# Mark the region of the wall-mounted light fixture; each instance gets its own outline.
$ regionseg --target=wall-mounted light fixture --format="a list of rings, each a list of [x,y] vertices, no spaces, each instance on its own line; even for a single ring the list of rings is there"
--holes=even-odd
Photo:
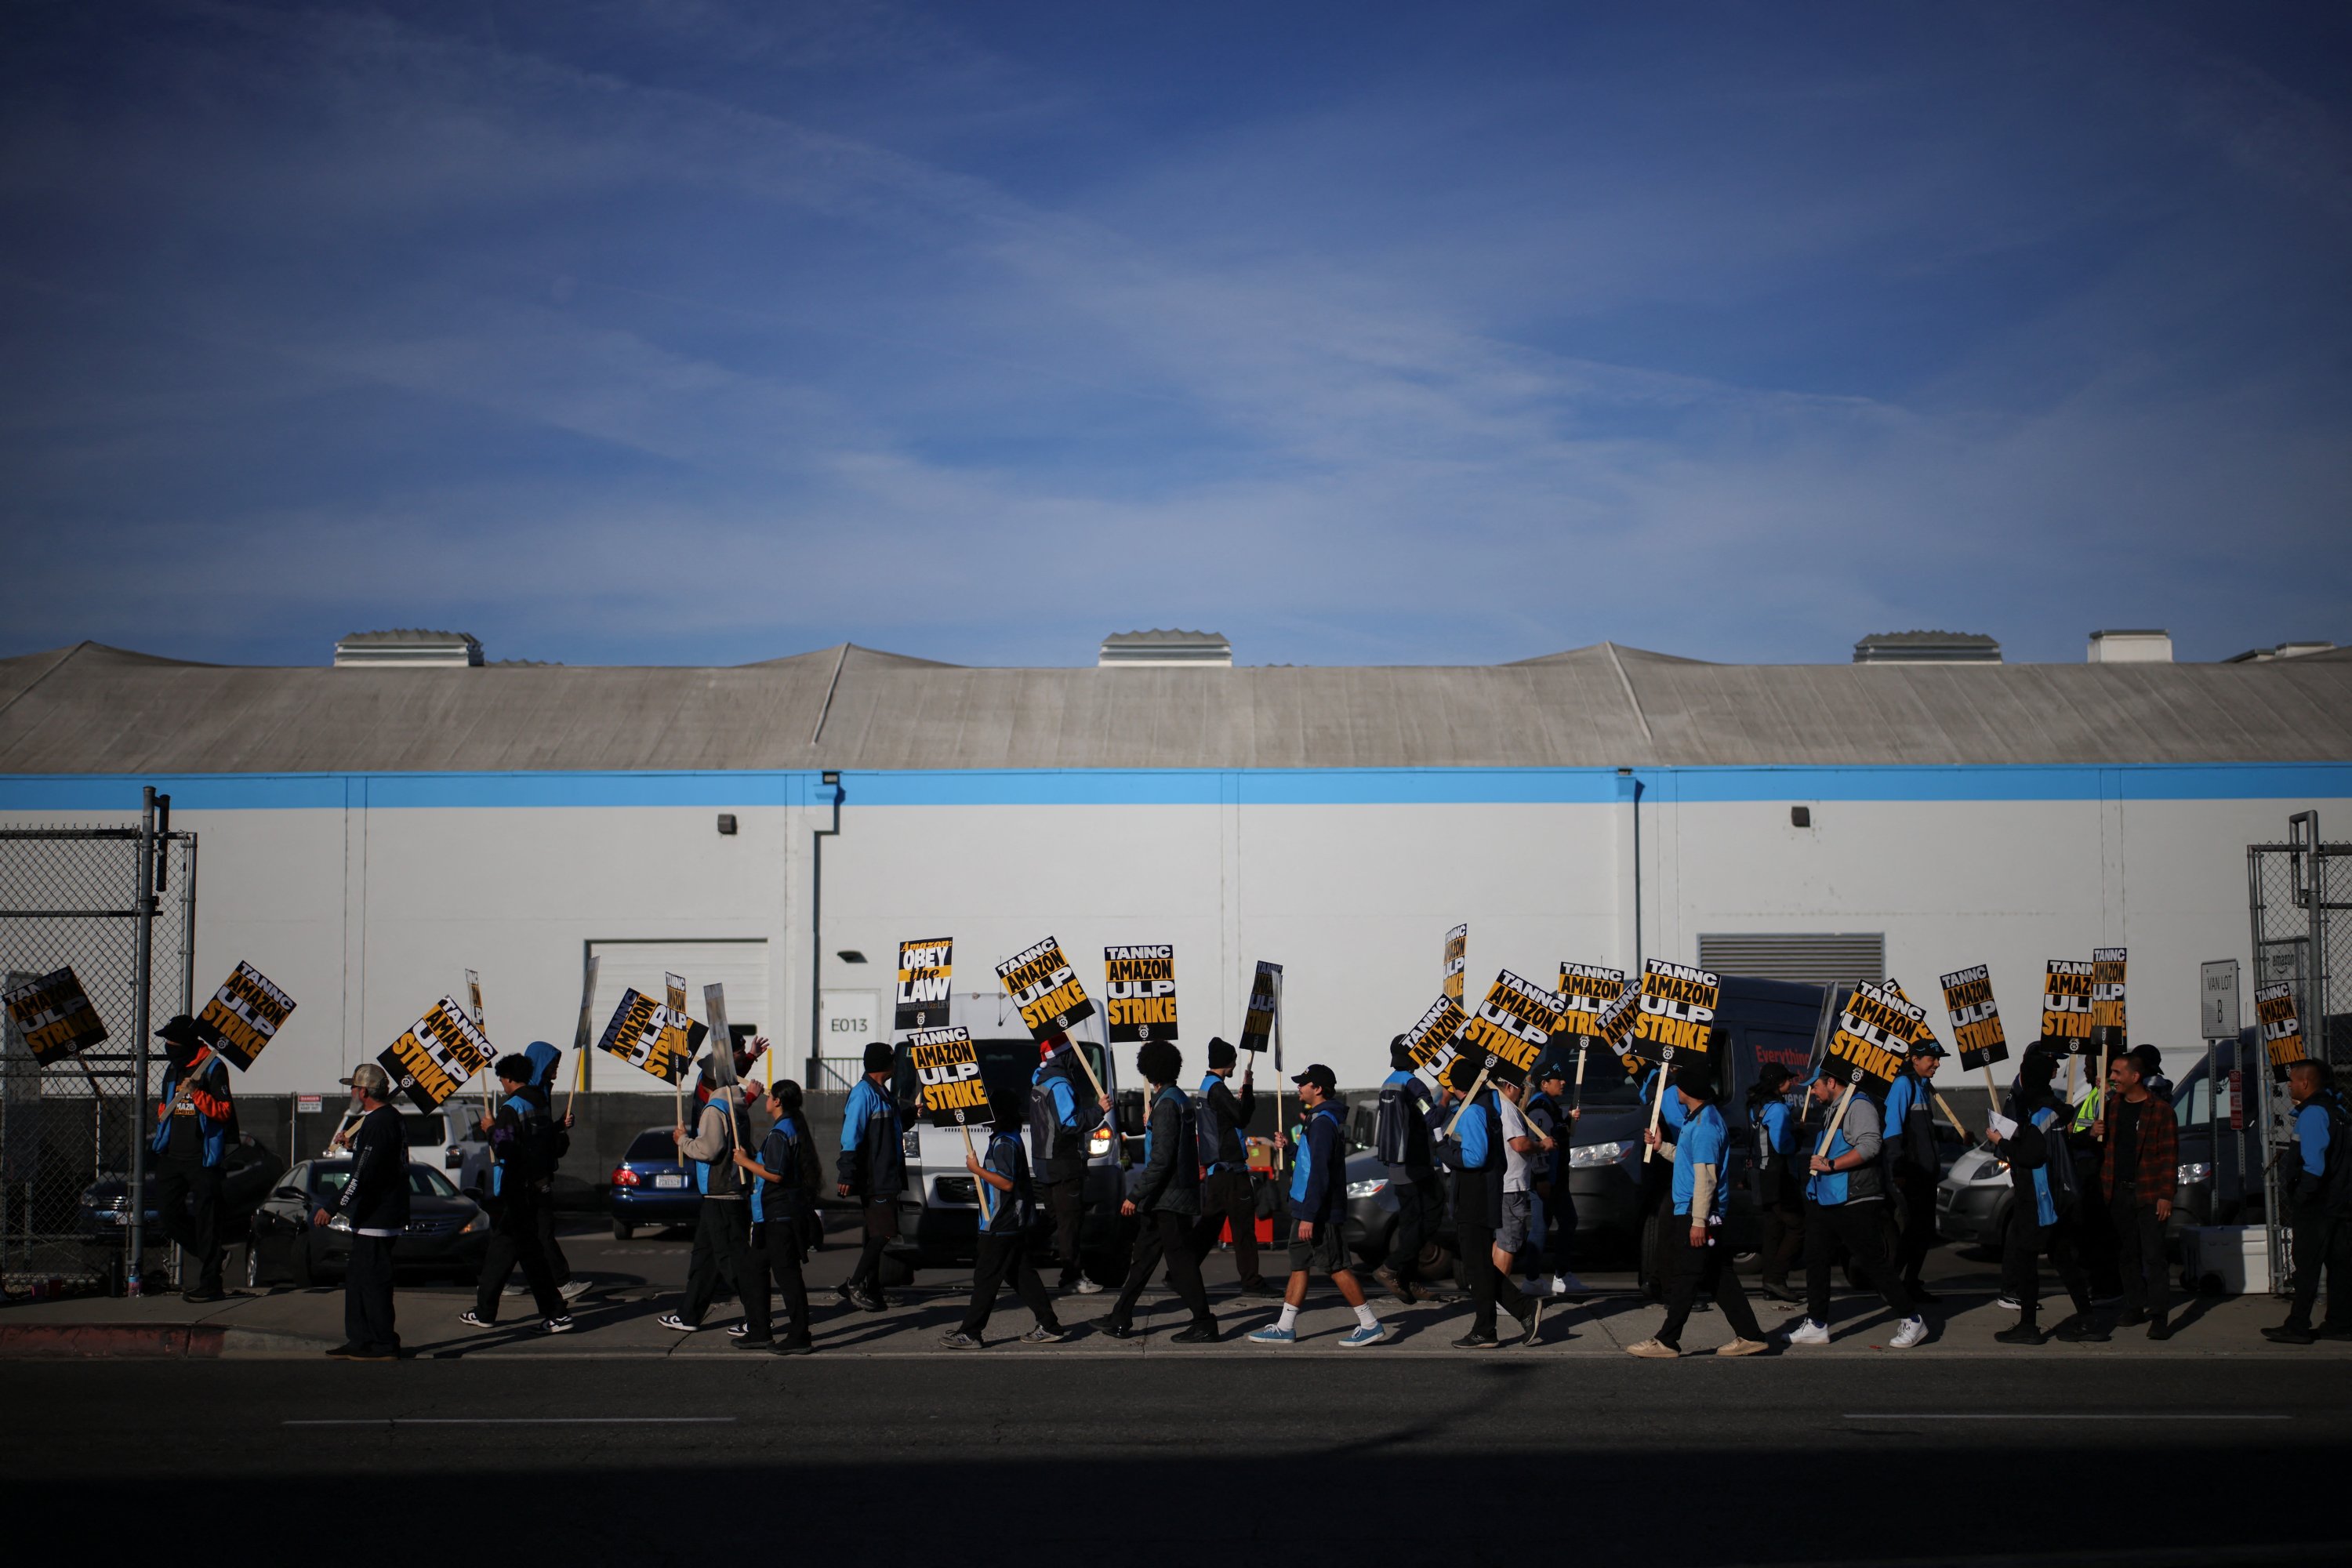
[[[717,831],[719,836],[728,837],[736,836],[738,829],[737,817],[732,814],[719,814],[717,817]]]
[[[854,964],[863,964],[868,961],[860,950],[839,950],[836,956],[842,963]]]
[[[1794,805],[1790,807],[1790,819],[1792,826],[1800,828],[1810,828],[1812,825],[1810,807],[1806,805]]]

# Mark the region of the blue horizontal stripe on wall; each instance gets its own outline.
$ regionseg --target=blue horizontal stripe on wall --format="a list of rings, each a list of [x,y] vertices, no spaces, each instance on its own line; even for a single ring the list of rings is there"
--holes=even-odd
[[[346,808],[740,808],[827,804],[831,794],[814,772],[785,771],[435,773],[0,776],[0,813],[111,815],[137,811],[142,784],[172,795],[175,812]],[[1612,768],[1461,768],[1448,769],[848,771],[842,774],[845,808],[967,805],[1371,805],[1614,804],[1625,781]],[[1633,771],[1644,803],[1839,802],[1969,802],[2352,799],[2352,763],[2089,765],[2085,766],[1644,767]]]

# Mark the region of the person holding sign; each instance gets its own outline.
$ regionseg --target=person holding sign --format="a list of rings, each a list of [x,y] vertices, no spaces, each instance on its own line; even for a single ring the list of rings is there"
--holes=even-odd
[[[2104,1342],[2108,1335],[2097,1327],[2088,1278],[2078,1257],[2075,1238],[2079,1194],[2063,1127],[2064,1103],[2053,1089],[2059,1058],[2048,1050],[2029,1049],[2020,1060],[2016,1084],[2004,1112],[1989,1122],[1987,1137],[2009,1166],[2015,1195],[2011,1224],[2006,1231],[2002,1274],[2005,1297],[2017,1304],[2019,1322],[1993,1336],[2001,1343],[2036,1345],[2043,1342],[2038,1324],[2038,1261],[2046,1251],[2073,1302],[2074,1314],[2053,1331],[2053,1337],[2067,1342]]]
[[[1244,1138],[1255,1106],[1251,1069],[1244,1069],[1241,1092],[1237,1098],[1228,1085],[1239,1054],[1234,1046],[1221,1037],[1213,1037],[1208,1046],[1208,1068],[1193,1104],[1203,1176],[1201,1194],[1202,1215],[1191,1243],[1196,1260],[1206,1258],[1223,1230],[1230,1232],[1239,1279],[1238,1295],[1244,1298],[1270,1297],[1276,1294],[1259,1272],[1255,1189]]]
[[[1456,1057],[1441,1080],[1442,1106],[1451,1106],[1476,1091],[1453,1121],[1454,1135],[1446,1141],[1448,1162],[1455,1173],[1454,1205],[1460,1261],[1472,1298],[1475,1319],[1468,1333],[1453,1342],[1456,1349],[1491,1348],[1498,1344],[1496,1306],[1507,1310],[1524,1328],[1523,1342],[1533,1343],[1540,1326],[1540,1300],[1526,1297],[1507,1270],[1496,1270],[1494,1256],[1496,1237],[1506,1207],[1507,1153],[1497,1089],[1478,1086],[1483,1074],[1469,1058]]]
[[[1934,1135],[1931,1081],[1946,1053],[1932,1035],[1923,1035],[1910,1045],[1907,1062],[1886,1094],[1884,1110],[1885,1146],[1888,1155],[1888,1173],[1898,1202],[1895,1261],[1900,1281],[1914,1300],[1925,1304],[1937,1300],[1920,1281],[1926,1256],[1937,1242],[1936,1192],[1941,1173]]]
[[[740,1299],[751,1295],[750,1215],[743,1173],[732,1154],[750,1144],[744,1104],[735,1083],[723,1081],[715,1051],[730,1048],[723,1039],[699,1065],[700,1089],[709,1090],[691,1135],[682,1124],[674,1128],[672,1136],[690,1167],[701,1198],[689,1259],[685,1296],[679,1309],[656,1319],[661,1327],[683,1333],[698,1331],[723,1278],[737,1289]]]
[[[1729,1193],[1725,1173],[1728,1148],[1727,1128],[1715,1102],[1717,1089],[1702,1061],[1683,1067],[1675,1075],[1672,1089],[1683,1101],[1685,1123],[1677,1140],[1671,1186],[1675,1249],[1668,1269],[1667,1318],[1654,1337],[1627,1347],[1630,1353],[1645,1358],[1672,1359],[1681,1357],[1680,1339],[1698,1289],[1707,1289],[1734,1331],[1735,1339],[1717,1351],[1717,1356],[1747,1356],[1769,1349],[1718,1237]]]
[[[1770,1300],[1792,1303],[1802,1300],[1789,1288],[1787,1273],[1800,1255],[1803,1243],[1803,1187],[1796,1162],[1797,1119],[1785,1097],[1794,1076],[1786,1066],[1774,1062],[1764,1064],[1748,1095],[1747,1109],[1754,1154],[1748,1166],[1762,1230],[1759,1257],[1762,1293]]]
[[[2319,1339],[2352,1340],[2352,1122],[2327,1063],[2306,1058],[2291,1063],[2287,1078],[2294,1138],[2286,1202],[2293,1235],[2292,1304],[2284,1324],[2263,1330],[2265,1338],[2277,1342],[2309,1345]],[[2315,1331],[2311,1320],[2324,1270],[2329,1300],[2324,1323]]]
[[[352,1164],[332,1213],[322,1206],[311,1215],[314,1227],[324,1229],[339,1217],[352,1227],[351,1250],[345,1274],[345,1343],[326,1353],[334,1359],[397,1361],[401,1349],[394,1319],[392,1259],[394,1245],[412,1219],[407,1153],[400,1114],[388,1102],[393,1089],[388,1073],[376,1063],[362,1063],[341,1083],[352,1089],[363,1112],[352,1142]]]
[[[1022,1343],[1057,1343],[1066,1334],[1029,1252],[1028,1235],[1034,1211],[1028,1163],[1021,1137],[1023,1118],[1017,1106],[1008,1103],[993,1106],[993,1121],[984,1156],[967,1155],[966,1164],[983,1196],[983,1214],[970,1306],[959,1329],[949,1331],[942,1342],[950,1348],[981,1348],[995,1302],[1007,1279],[1034,1320],[1034,1326],[1020,1337]]]
[[[1810,1158],[1806,1208],[1807,1315],[1786,1337],[1790,1345],[1827,1344],[1832,1340],[1827,1322],[1835,1247],[1843,1241],[1854,1269],[1902,1322],[1889,1342],[1891,1348],[1908,1349],[1926,1340],[1928,1329],[1895,1280],[1886,1249],[1880,1114],[1876,1101],[1818,1068],[1804,1082],[1816,1105],[1825,1109],[1843,1100],[1844,1108],[1832,1122],[1820,1150]]]
[[[877,1040],[863,1047],[864,1076],[851,1092],[845,1110],[837,1162],[836,1195],[859,1198],[864,1220],[864,1238],[859,1258],[840,1293],[843,1301],[868,1312],[882,1312],[888,1305],[879,1285],[880,1262],[889,1242],[898,1236],[897,1201],[906,1185],[904,1134],[899,1110],[887,1088],[894,1059],[889,1045]]]
[[[1375,1148],[1386,1169],[1390,1193],[1396,1198],[1398,1216],[1388,1255],[1372,1278],[1405,1305],[1435,1298],[1419,1280],[1420,1257],[1443,1223],[1445,1193],[1431,1151],[1431,1132],[1436,1114],[1428,1090],[1415,1070],[1415,1057],[1403,1034],[1391,1042],[1391,1072],[1379,1092]]]
[[[544,1094],[532,1080],[535,1068],[527,1057],[511,1055],[500,1059],[493,1069],[504,1094],[495,1114],[480,1117],[478,1126],[488,1136],[494,1162],[488,1201],[493,1218],[493,1231],[478,1280],[476,1308],[458,1316],[461,1323],[487,1329],[496,1325],[500,1295],[518,1262],[549,1334],[572,1330],[542,1241],[542,1212],[551,1206],[549,1192],[555,1164],[551,1143],[556,1132]]]
[[[1570,1070],[1556,1056],[1537,1070],[1538,1092],[1528,1097],[1522,1113],[1546,1150],[1534,1176],[1536,1204],[1530,1237],[1540,1264],[1549,1270],[1548,1293],[1557,1296],[1582,1293],[1582,1285],[1569,1267],[1578,1216],[1568,1178],[1568,1141],[1581,1112],[1565,1101]],[[1528,1289],[1538,1283],[1531,1276]]]
[[[1099,1093],[1087,1097],[1084,1111],[1076,1081],[1085,1064],[1066,1035],[1056,1033],[1040,1042],[1040,1065],[1032,1077],[1030,1132],[1043,1173],[1043,1184],[1061,1269],[1056,1287],[1059,1293],[1097,1294],[1104,1287],[1083,1275],[1080,1245],[1089,1137],[1113,1110],[1109,1096]]]
[[[1319,1268],[1328,1276],[1357,1319],[1357,1326],[1339,1342],[1343,1348],[1363,1348],[1385,1340],[1388,1331],[1370,1310],[1350,1268],[1345,1240],[1345,1133],[1336,1096],[1336,1077],[1328,1066],[1314,1063],[1293,1079],[1304,1114],[1289,1191],[1291,1268],[1278,1321],[1246,1336],[1253,1343],[1290,1344],[1297,1341],[1296,1322],[1307,1289],[1310,1269]]]
[[[772,1125],[756,1157],[738,1147],[733,1161],[749,1183],[753,1255],[742,1294],[745,1321],[737,1349],[770,1349],[778,1354],[809,1354],[813,1350],[810,1311],[802,1266],[810,1246],[823,1235],[815,1205],[822,1173],[814,1135],[803,1112],[803,1091],[794,1080],[772,1080],[765,1102]],[[790,1331],[780,1344],[773,1340],[769,1274],[783,1298]]]
[[[1121,1205],[1121,1216],[1144,1216],[1123,1288],[1101,1328],[1108,1336],[1124,1339],[1133,1334],[1132,1311],[1152,1274],[1164,1258],[1169,1282],[1192,1315],[1189,1326],[1172,1337],[1175,1343],[1207,1343],[1218,1340],[1217,1323],[1209,1310],[1192,1241],[1192,1227],[1200,1212],[1199,1162],[1196,1125],[1191,1101],[1175,1085],[1181,1072],[1181,1052],[1171,1042],[1151,1039],[1139,1047],[1137,1062],[1152,1095],[1147,1128],[1145,1162],[1130,1196]]]
[[[2165,1234],[2177,1182],[2177,1123],[2172,1107],[2147,1087],[2143,1058],[2127,1052],[2114,1058],[2107,1079],[2114,1096],[2102,1171],[2102,1190],[2110,1206],[2125,1309],[2116,1327],[2147,1326],[2147,1338],[2162,1342],[2171,1337]]]
[[[157,1156],[155,1200],[166,1235],[181,1247],[194,1278],[183,1279],[183,1300],[191,1303],[222,1301],[223,1247],[219,1234],[226,1152],[237,1137],[236,1113],[225,1059],[203,1042],[194,1019],[181,1014],[154,1033],[164,1043],[167,1064],[160,1087],[156,1126],[150,1147]]]

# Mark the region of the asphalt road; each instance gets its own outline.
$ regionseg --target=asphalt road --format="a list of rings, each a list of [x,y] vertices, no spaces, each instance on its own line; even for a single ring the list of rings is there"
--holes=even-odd
[[[1004,1348],[975,1360],[510,1363],[0,1363],[0,1500],[19,1542],[85,1532],[127,1495],[157,1506],[183,1488],[209,1535],[265,1540],[332,1563],[415,1562],[463,1541],[428,1521],[458,1521],[497,1555],[504,1531],[526,1557],[558,1552],[581,1563],[840,1558],[905,1563],[918,1554],[1113,1563],[1350,1560],[1636,1553],[1645,1564],[1944,1560],[2092,1562],[2078,1552],[2168,1547],[2190,1562],[2352,1560],[2341,1498],[2319,1479],[2352,1458],[2352,1375],[2294,1365],[2207,1362],[2169,1366],[2021,1362],[1640,1362],[1317,1361],[1082,1362]],[[1926,1501],[1916,1489],[1926,1461],[1956,1461],[1984,1475],[1982,1507]],[[2219,1549],[2267,1542],[2260,1558]]]

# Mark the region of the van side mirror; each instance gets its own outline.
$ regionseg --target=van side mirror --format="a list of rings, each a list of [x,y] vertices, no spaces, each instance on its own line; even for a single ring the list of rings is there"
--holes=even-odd
[[[1114,1101],[1118,1130],[1126,1137],[1141,1137],[1148,1129],[1144,1092],[1138,1089],[1121,1089],[1117,1095]]]

